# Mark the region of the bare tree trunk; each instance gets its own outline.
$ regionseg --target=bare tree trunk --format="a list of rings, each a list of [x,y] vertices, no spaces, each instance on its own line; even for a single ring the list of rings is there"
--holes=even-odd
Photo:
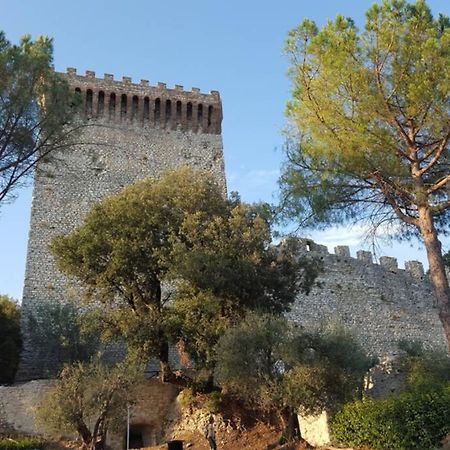
[[[450,349],[450,290],[448,281],[446,275],[444,262],[442,256],[441,244],[438,238],[430,208],[428,206],[424,207],[419,207],[419,226],[426,250],[429,266],[430,278],[437,298],[439,311],[439,316],[443,326],[449,349]]]

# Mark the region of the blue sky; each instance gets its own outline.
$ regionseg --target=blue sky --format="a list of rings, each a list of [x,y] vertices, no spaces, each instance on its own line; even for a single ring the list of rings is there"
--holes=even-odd
[[[373,2],[368,0],[281,0],[277,2],[266,0],[193,0],[189,1],[175,0],[156,1],[152,0],[80,0],[74,1],[38,0],[0,0],[0,27],[11,41],[17,42],[23,34],[30,33],[33,38],[43,33],[54,38],[54,65],[59,72],[68,67],[76,67],[79,73],[94,69],[99,77],[111,72],[118,79],[128,75],[135,81],[148,78],[151,84],[164,81],[170,87],[181,83],[185,88],[198,87],[203,91],[218,90],[221,94],[224,112],[223,131],[226,172],[229,190],[238,190],[245,201],[274,201],[282,155],[284,106],[291,90],[286,74],[288,63],[282,52],[283,43],[288,31],[305,18],[314,19],[320,26],[338,13],[353,17],[358,25],[362,25],[365,11]],[[31,193],[31,189],[24,189],[15,202],[0,208],[0,291],[20,299],[24,273]],[[348,230],[336,229],[323,233],[308,232],[315,240],[331,246],[348,243],[354,248],[363,248],[359,228]],[[400,259],[425,259],[424,254],[417,244],[379,248],[379,254],[396,255]],[[442,12],[450,15],[450,3],[434,0],[428,2],[435,13]]]

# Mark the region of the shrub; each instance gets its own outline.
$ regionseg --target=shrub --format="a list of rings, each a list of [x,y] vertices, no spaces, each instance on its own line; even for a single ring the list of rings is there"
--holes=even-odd
[[[350,446],[360,446],[367,445],[376,450],[428,450],[436,447],[445,435],[450,432],[450,384],[448,386],[429,389],[422,389],[393,395],[383,400],[367,399],[350,403],[344,406],[341,411],[337,413],[332,422],[332,429],[334,440],[339,443]]]
[[[221,395],[219,391],[215,391],[206,395],[206,398],[204,404],[204,408],[209,412],[213,414],[217,413],[220,411],[221,407]]]
[[[16,370],[18,366],[21,348],[20,321],[20,308],[16,302],[8,296],[0,295],[0,384],[13,382]]]
[[[185,410],[191,408],[194,404],[195,400],[195,396],[193,392],[192,388],[185,388],[178,396],[178,401],[180,406],[182,410]]]
[[[4,438],[0,439],[0,450],[43,450],[45,447],[45,442],[39,439],[35,438],[27,437],[21,438]]]

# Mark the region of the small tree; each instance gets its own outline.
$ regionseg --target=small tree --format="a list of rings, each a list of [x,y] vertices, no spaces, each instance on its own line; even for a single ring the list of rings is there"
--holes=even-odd
[[[0,383],[12,383],[19,363],[22,342],[20,330],[20,308],[16,301],[5,295],[0,295]]]
[[[39,37],[33,42],[29,35],[24,36],[19,45],[12,45],[6,38],[3,32],[0,32],[0,93],[1,97],[0,108],[0,204],[11,196],[13,190],[28,176],[32,174],[38,161],[49,156],[55,150],[62,149],[71,145],[78,126],[74,125],[68,126],[74,112],[72,106],[77,101],[70,93],[66,82],[52,68],[53,41],[47,37]]]
[[[391,230],[397,237],[406,238],[417,234],[423,240],[429,263],[431,280],[438,300],[439,313],[450,347],[450,291],[444,268],[439,233],[448,230],[450,167],[450,88],[450,20],[444,16],[434,18],[424,0],[409,3],[403,0],[384,0],[373,5],[367,12],[365,30],[360,32],[351,19],[339,16],[319,30],[314,22],[307,20],[289,33],[286,49],[291,61],[290,71],[294,87],[293,96],[287,111],[293,126],[292,140],[287,144],[287,160],[281,179],[286,216],[300,218],[305,223],[326,225],[364,220],[375,230],[384,224],[397,224]]]
[[[114,431],[123,428],[127,405],[133,401],[132,387],[142,376],[143,368],[133,363],[124,362],[112,367],[107,366],[97,360],[87,363],[79,363],[65,366],[54,386],[46,395],[37,409],[36,416],[38,423],[50,432],[57,432],[78,433],[83,444],[83,448],[87,450],[101,450],[105,448],[106,440],[108,431]]]
[[[225,333],[217,347],[217,362],[216,373],[217,381],[227,390],[242,399],[251,407],[267,412],[277,412],[284,426],[283,439],[290,440],[300,436],[297,415],[298,411],[310,413],[326,408],[331,408],[342,402],[355,398],[360,393],[363,377],[372,363],[350,337],[341,332],[330,332],[323,334],[315,332],[302,332],[294,328],[284,319],[267,315],[250,314],[243,323]]]
[[[29,334],[30,340],[34,342],[41,351],[39,355],[49,374],[56,375],[61,366],[55,365],[55,361],[62,363],[87,362],[99,348],[98,331],[92,329],[89,325],[89,317],[82,314],[78,307],[73,303],[45,302],[39,302],[27,317]]]

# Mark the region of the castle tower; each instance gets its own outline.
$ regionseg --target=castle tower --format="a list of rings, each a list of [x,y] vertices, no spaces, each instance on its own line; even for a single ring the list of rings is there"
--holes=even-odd
[[[22,306],[24,349],[17,379],[21,381],[43,377],[54,362],[46,360],[45,350],[31,339],[28,331],[30,315],[36,314],[41,303],[48,302],[65,302],[76,297],[67,280],[56,268],[48,246],[54,236],[68,233],[81,223],[86,214],[94,204],[106,196],[117,192],[126,185],[149,176],[156,176],[165,171],[185,165],[213,173],[221,187],[226,191],[221,131],[222,109],[219,93],[215,90],[206,95],[195,88],[188,92],[178,85],[169,90],[163,82],[151,87],[146,79],[135,85],[128,76],[117,82],[108,73],[101,79],[96,77],[94,72],[88,70],[84,76],[77,75],[76,70],[70,67],[65,75],[71,88],[80,93],[82,99],[81,112],[83,124],[81,134],[77,139],[81,144],[53,154],[52,160],[40,162],[35,175],[31,220]]]

